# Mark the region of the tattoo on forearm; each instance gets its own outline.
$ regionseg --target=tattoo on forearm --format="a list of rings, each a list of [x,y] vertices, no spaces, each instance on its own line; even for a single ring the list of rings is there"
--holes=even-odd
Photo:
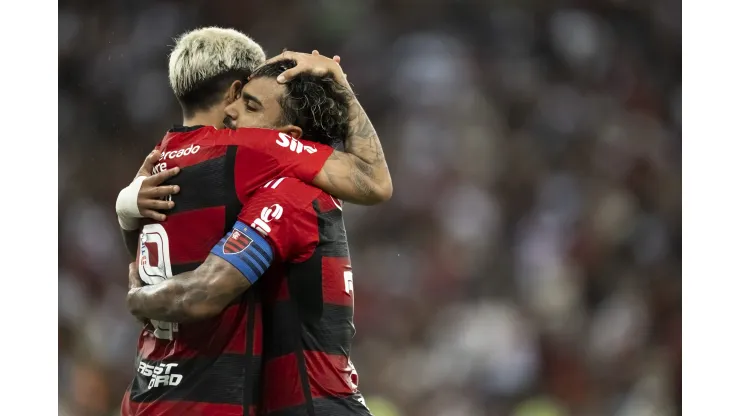
[[[353,97],[350,107],[349,133],[346,143],[347,149],[361,159],[372,165],[384,160],[384,155],[380,141],[376,131],[366,113],[357,99]]]
[[[346,142],[346,150],[360,160],[352,166],[350,178],[356,190],[364,195],[370,195],[373,190],[371,183],[383,176],[388,176],[388,169],[380,140],[369,118],[357,99],[353,97],[350,107],[349,133]]]
[[[202,279],[197,279],[193,272],[187,272],[176,276],[161,283],[147,286],[130,291],[128,299],[128,307],[135,316],[145,318],[171,322],[185,322],[204,318],[213,315],[213,311],[218,312],[250,286],[246,280],[241,285],[221,284]]]

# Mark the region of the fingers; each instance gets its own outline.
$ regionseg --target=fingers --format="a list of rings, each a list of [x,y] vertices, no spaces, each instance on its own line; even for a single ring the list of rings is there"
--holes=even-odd
[[[169,185],[165,186],[161,186],[153,187],[144,191],[140,192],[139,197],[156,199],[179,193],[180,189],[179,185]]]
[[[136,176],[150,176],[156,164],[159,160],[161,156],[161,152],[154,150],[146,157],[144,162],[140,168]]]
[[[144,184],[148,186],[156,186],[162,183],[168,179],[173,177],[180,172],[180,167],[175,167],[171,169],[166,169],[144,180]]]
[[[263,65],[268,64],[274,63],[274,62],[287,59],[296,59],[298,53],[289,51],[283,51],[282,53],[267,60],[265,62]]]
[[[287,70],[280,74],[277,78],[277,82],[282,84],[288,82],[302,73],[312,73],[314,68],[304,66],[299,64],[294,67]]]
[[[163,210],[172,209],[175,205],[173,201],[153,200],[146,200],[138,202],[138,206],[140,211],[144,209],[157,210]]]
[[[160,213],[149,209],[145,209],[141,211],[141,215],[145,218],[149,218],[158,221],[165,221],[167,217],[166,216],[166,215]]]
[[[277,77],[277,83],[284,83],[288,82],[296,77],[300,74],[307,74],[317,76],[326,76],[333,73],[338,76],[342,69],[334,68],[334,64],[338,64],[342,59],[336,55],[330,59],[328,57],[322,56],[318,50],[313,50],[311,54],[302,53],[287,51],[282,52],[281,54],[270,59],[265,63],[267,64],[286,59],[291,59],[296,61],[296,66],[285,71]]]
[[[296,66],[285,71],[277,77],[277,83],[285,83],[301,74],[305,74],[322,77],[332,74],[332,69],[330,65],[326,64],[326,61],[322,62],[312,61],[298,61]],[[339,72],[341,72],[340,68]]]

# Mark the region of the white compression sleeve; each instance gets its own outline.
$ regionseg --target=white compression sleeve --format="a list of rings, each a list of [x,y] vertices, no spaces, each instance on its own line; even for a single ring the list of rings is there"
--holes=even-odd
[[[128,186],[120,191],[116,203],[116,211],[118,216],[119,224],[122,229],[129,231],[137,229],[139,224],[139,220],[142,216],[138,208],[138,194],[142,185],[142,182],[147,178],[144,176],[139,176]]]

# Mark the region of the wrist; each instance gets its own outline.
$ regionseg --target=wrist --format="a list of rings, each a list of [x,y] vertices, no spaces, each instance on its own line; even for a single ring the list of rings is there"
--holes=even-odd
[[[147,178],[144,176],[140,176],[131,181],[133,182],[120,191],[116,203],[116,211],[119,219],[119,223],[124,230],[133,230],[138,228],[138,218],[143,218],[138,207],[138,195],[143,182]]]

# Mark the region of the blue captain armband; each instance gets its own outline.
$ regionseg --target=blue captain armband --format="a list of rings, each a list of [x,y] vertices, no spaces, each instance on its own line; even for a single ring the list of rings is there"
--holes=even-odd
[[[252,228],[237,220],[231,232],[221,239],[221,240],[210,252],[232,264],[237,269],[253,284],[262,276],[269,267],[273,259],[273,251],[269,243],[256,231]]]

